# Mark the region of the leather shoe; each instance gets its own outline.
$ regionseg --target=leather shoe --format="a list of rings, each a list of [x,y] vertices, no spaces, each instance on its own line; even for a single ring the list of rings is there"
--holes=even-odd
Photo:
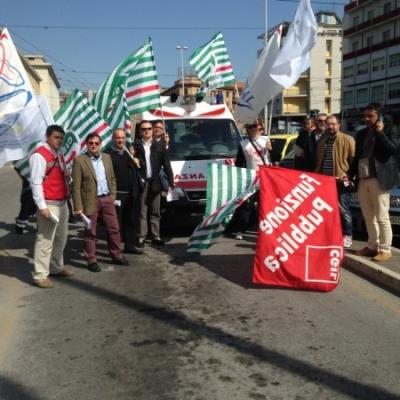
[[[371,257],[375,257],[378,253],[378,251],[377,250],[373,250],[368,247],[364,247],[362,250],[358,250],[353,253],[358,256]]]
[[[140,255],[144,253],[143,248],[142,249],[135,247],[131,247],[133,248],[126,248],[124,249],[124,253],[131,254],[136,254]]]
[[[66,268],[66,267],[57,273],[51,273],[52,276],[63,277],[69,277],[75,274],[73,272],[70,268]]]
[[[94,272],[99,272],[101,271],[101,267],[99,266],[97,262],[92,262],[94,263],[88,263],[88,266],[87,267],[89,271]]]
[[[156,238],[151,241],[151,242],[153,245],[160,246],[164,246],[165,244],[165,242],[159,238]]]
[[[138,241],[136,245],[137,248],[142,249],[143,249],[145,245],[144,240],[142,241]]]
[[[371,259],[373,260],[371,261],[381,262],[385,262],[392,258],[392,253],[389,251],[379,251],[377,255]]]
[[[112,262],[114,265],[129,266],[129,262],[125,257],[121,257],[123,258],[117,259],[113,258],[112,261]]]
[[[36,281],[34,281],[34,285],[40,288],[47,289],[53,288],[54,287],[54,283],[49,279],[47,278],[42,280]]]

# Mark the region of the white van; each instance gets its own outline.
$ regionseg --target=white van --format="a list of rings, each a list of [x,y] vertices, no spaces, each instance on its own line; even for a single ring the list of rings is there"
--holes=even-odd
[[[183,211],[190,213],[204,213],[206,199],[207,167],[210,162],[217,160],[229,164],[233,164],[241,138],[238,129],[231,113],[225,104],[210,105],[206,101],[196,102],[194,97],[186,96],[171,103],[170,97],[162,97],[162,108],[146,112],[141,115],[141,119],[152,121],[159,119],[164,119],[165,125],[170,138],[168,153],[174,175],[175,187],[171,197],[177,199],[168,203],[168,210]]]

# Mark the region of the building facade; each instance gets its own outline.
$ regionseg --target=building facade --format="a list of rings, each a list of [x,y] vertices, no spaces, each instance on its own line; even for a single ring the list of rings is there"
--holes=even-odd
[[[335,114],[340,112],[341,102],[341,63],[342,29],[341,20],[334,12],[326,11],[321,11],[315,14],[318,23],[318,27],[316,43],[310,54],[310,68],[302,74],[296,84],[285,90],[273,100],[272,116],[272,131],[285,132],[289,133],[299,130],[306,116],[310,114],[312,109],[329,114]],[[283,37],[287,33],[290,23],[283,21]],[[277,27],[270,31],[271,35]]]
[[[343,55],[342,104],[343,114],[347,128],[351,129],[361,123],[362,109],[370,103],[379,103],[384,106],[383,112],[386,117],[393,117],[395,124],[399,125],[400,105],[400,0],[358,0],[349,2],[345,7],[345,14],[343,20]]]
[[[45,97],[53,114],[60,108],[60,84],[57,78],[53,68],[51,64],[47,62],[43,56],[39,55],[25,55],[24,58],[40,78],[38,92],[36,93]]]
[[[166,89],[162,90],[161,95],[166,96],[170,96],[171,94],[175,94],[179,96],[196,96],[201,87],[201,81],[194,72],[189,69],[184,71],[184,85],[182,85],[181,71],[178,72],[179,79],[174,82],[174,85]],[[206,96],[211,100],[216,101],[217,97],[222,94],[223,100],[230,110],[233,111],[237,101],[244,87],[244,82],[237,81],[236,86],[228,86],[209,91]]]

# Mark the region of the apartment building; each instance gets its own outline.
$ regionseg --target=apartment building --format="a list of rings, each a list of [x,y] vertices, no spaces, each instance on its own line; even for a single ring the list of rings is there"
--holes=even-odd
[[[311,51],[310,60],[310,68],[302,74],[295,85],[283,91],[273,100],[272,121],[272,131],[294,132],[300,129],[305,117],[310,114],[311,110],[317,110],[328,114],[340,112],[341,102],[341,75],[342,71],[341,62],[342,30],[341,20],[334,11],[320,11],[315,14],[318,25],[316,44]],[[285,36],[290,25],[290,22],[283,22],[283,35]],[[270,30],[271,35],[276,30],[277,26]],[[259,38],[263,38],[262,34]]]
[[[342,109],[347,128],[351,129],[361,123],[362,109],[371,102],[380,103],[384,106],[384,113],[386,117],[393,116],[396,124],[399,124],[400,116],[400,0],[359,0],[351,2],[345,6],[345,14],[343,20],[343,50]]]

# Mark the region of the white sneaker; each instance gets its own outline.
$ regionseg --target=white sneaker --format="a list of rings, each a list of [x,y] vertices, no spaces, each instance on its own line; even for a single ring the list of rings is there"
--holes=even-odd
[[[235,240],[242,240],[243,238],[242,234],[240,233],[235,233],[234,236]]]
[[[348,248],[347,249],[351,247],[352,245],[352,237],[350,236],[345,235],[343,238],[343,244],[344,248]]]

